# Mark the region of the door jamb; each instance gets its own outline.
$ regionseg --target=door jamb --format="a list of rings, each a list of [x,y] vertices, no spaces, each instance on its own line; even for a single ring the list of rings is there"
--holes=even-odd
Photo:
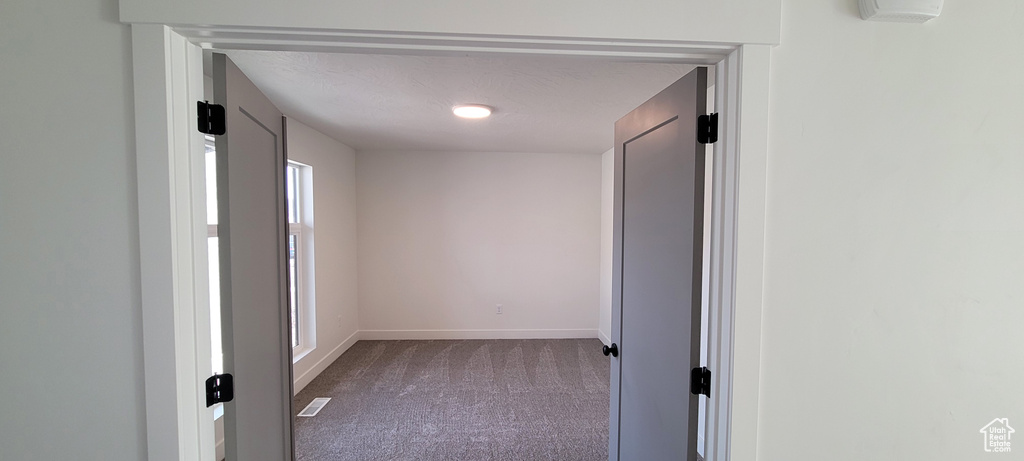
[[[210,360],[200,351],[209,349],[209,321],[196,309],[208,305],[206,281],[206,224],[193,216],[205,217],[205,193],[202,137],[191,129],[195,114],[194,101],[202,99],[202,68],[198,48],[190,42],[226,49],[259,49],[383,53],[589,56],[652,62],[681,62],[716,65],[716,106],[720,114],[720,141],[714,146],[710,291],[709,356],[714,398],[709,401],[705,454],[707,460],[756,459],[760,360],[768,110],[769,46],[665,42],[564,39],[520,37],[452,37],[439,34],[358,34],[249,29],[241,37],[235,29],[132,24],[135,105],[147,431],[149,460],[213,460],[212,411],[204,407],[201,385]]]

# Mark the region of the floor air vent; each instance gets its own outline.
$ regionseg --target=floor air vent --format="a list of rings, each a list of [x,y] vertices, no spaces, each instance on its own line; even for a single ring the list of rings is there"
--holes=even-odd
[[[302,417],[311,417],[316,415],[332,398],[315,398],[312,402],[303,409],[297,416]]]

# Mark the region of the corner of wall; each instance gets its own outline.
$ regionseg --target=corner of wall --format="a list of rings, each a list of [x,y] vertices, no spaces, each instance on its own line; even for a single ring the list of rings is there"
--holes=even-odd
[[[294,378],[294,395],[296,395],[325,370],[346,351],[361,338],[361,331],[357,330],[326,355],[319,360],[305,372]]]
[[[315,239],[314,254],[316,348],[294,363],[294,393],[300,391],[359,339],[358,304],[358,290],[356,226],[357,212],[355,176],[355,151],[343,143],[290,117],[287,142],[289,158],[312,167],[313,206]]]
[[[598,330],[599,337],[606,345],[611,344],[612,264],[612,253],[614,182],[614,148],[602,153],[601,164],[602,169],[601,180],[601,195],[600,280],[600,299]]]

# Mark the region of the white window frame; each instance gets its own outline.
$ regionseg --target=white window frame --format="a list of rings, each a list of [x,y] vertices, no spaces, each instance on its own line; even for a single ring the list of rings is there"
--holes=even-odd
[[[217,334],[215,338],[211,329],[211,354],[212,370],[215,374],[223,372],[223,345],[216,346],[214,339],[220,340],[221,335]],[[211,135],[205,135],[203,140],[204,144],[204,158],[208,160],[210,154],[215,154],[215,138]],[[207,245],[208,249],[210,239],[219,237],[219,228],[217,223],[210,223],[209,213],[207,213]],[[211,294],[210,301],[210,324],[212,328],[220,323],[213,322],[213,314],[216,312],[219,319],[220,316],[220,305],[213,305],[213,298]],[[207,263],[207,270],[212,288],[214,278],[219,279],[219,273],[213,274],[211,266]],[[205,193],[210,191],[210,180],[215,178],[207,174],[204,178]],[[223,414],[222,405],[218,404],[216,407],[216,414],[218,418]],[[208,194],[206,200],[207,204],[210,202]],[[209,161],[204,165],[209,166]],[[206,173],[210,173],[207,169]]]
[[[150,460],[212,460],[212,416],[206,417],[202,396],[202,359],[203,336],[209,338],[208,321],[195,314],[205,303],[195,288],[195,273],[204,263],[197,259],[198,235],[205,237],[205,225],[195,230],[192,204],[198,204],[193,177],[204,168],[190,163],[202,150],[201,137],[194,136],[195,100],[202,100],[201,50],[196,45],[270,50],[432,53],[470,53],[495,56],[581,56],[712,65],[716,66],[716,105],[720,114],[720,137],[715,147],[712,222],[711,304],[709,366],[713,371],[713,397],[708,409],[706,457],[709,461],[755,459],[757,446],[764,238],[770,45],[644,40],[617,41],[579,37],[483,37],[429,33],[348,34],[342,31],[265,28],[239,35],[229,27],[192,26],[171,28],[165,24],[132,24],[138,182],[147,435]]]
[[[295,211],[297,222],[288,222],[289,237],[296,236],[296,303],[298,307],[295,309],[298,319],[296,327],[297,333],[293,339],[293,364],[316,349],[315,285],[315,255],[312,250],[313,231],[312,226],[313,193],[312,188],[312,167],[289,159],[287,171],[290,176],[292,168],[296,171],[295,204],[299,208]],[[218,224],[207,224],[207,239],[218,237]],[[206,135],[204,141],[207,156],[214,142],[212,136]],[[220,307],[210,305],[211,313]],[[288,199],[288,207],[293,206],[292,200]],[[217,361],[211,353],[211,359],[215,364]]]
[[[297,344],[292,347],[294,364],[316,349],[315,271],[315,262],[313,216],[313,203],[315,199],[312,185],[313,167],[290,159],[287,167],[297,169],[297,202],[300,207],[296,211],[298,223],[288,222],[288,234],[296,236],[296,298],[298,306],[295,310],[298,314],[296,329],[298,333]]]

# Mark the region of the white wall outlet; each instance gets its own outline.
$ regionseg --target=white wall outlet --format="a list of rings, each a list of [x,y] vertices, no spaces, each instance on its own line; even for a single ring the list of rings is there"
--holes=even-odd
[[[497,304],[496,307],[496,314],[502,314],[503,312],[503,305],[501,304]]]

